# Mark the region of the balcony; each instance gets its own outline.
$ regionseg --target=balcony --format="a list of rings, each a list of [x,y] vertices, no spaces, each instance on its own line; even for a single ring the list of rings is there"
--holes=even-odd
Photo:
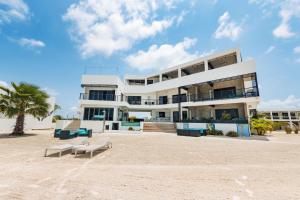
[[[199,94],[198,95],[192,94],[182,95],[180,99],[180,102],[198,102],[218,100],[222,100],[240,98],[245,98],[256,97],[258,96],[258,92],[257,88],[254,87],[252,88],[239,89],[227,91],[221,91],[216,93],[212,93],[208,92]],[[157,105],[161,105],[174,104],[179,103],[179,100],[178,95],[174,95],[173,98],[168,98],[150,99],[132,98],[128,96],[120,95],[93,95],[81,93],[80,95],[80,99],[84,100],[107,101],[126,102],[131,105],[150,105],[148,106]]]

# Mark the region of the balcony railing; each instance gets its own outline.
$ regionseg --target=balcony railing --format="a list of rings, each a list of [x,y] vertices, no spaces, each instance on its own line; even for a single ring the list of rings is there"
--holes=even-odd
[[[217,96],[215,96],[213,92],[201,93],[196,95],[194,94],[189,94],[185,96],[185,95],[181,97],[181,103],[188,102],[198,102],[216,100],[232,99],[239,98],[257,97],[258,96],[258,92],[257,88],[253,87],[255,88],[238,89],[230,91],[219,92]],[[128,97],[123,95],[93,95],[81,93],[80,95],[80,99],[87,100],[111,101],[123,102],[127,102],[132,105],[159,105],[174,104],[178,103],[178,97],[176,98],[170,98],[150,99],[132,100],[128,100]]]

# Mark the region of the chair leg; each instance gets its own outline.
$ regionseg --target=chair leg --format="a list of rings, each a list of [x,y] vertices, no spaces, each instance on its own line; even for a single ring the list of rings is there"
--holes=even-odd
[[[62,151],[59,152],[59,157],[61,157],[62,153]]]
[[[93,156],[93,151],[91,151],[90,156],[91,159]]]
[[[47,157],[47,148],[45,151],[44,157]]]

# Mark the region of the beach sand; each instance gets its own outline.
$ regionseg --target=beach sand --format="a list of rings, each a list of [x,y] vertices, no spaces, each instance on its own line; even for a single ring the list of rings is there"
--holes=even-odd
[[[76,158],[68,153],[59,158],[55,155],[44,157],[44,151],[47,146],[69,142],[54,139],[51,131],[36,131],[32,135],[18,138],[7,138],[3,135],[0,139],[0,199],[90,199],[113,200],[148,200],[169,199],[173,200],[212,199],[232,199],[236,200],[243,199],[300,199],[300,135],[278,133],[269,137],[257,137],[250,140],[208,136],[199,138],[183,137],[165,133],[145,133],[141,134],[115,133],[96,134],[90,140],[91,144],[96,141],[98,137],[110,137],[113,144],[113,148],[96,154],[91,160],[88,156],[80,156]]]

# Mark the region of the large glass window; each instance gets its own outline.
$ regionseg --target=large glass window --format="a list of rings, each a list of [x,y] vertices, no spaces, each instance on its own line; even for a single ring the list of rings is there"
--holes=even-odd
[[[215,89],[214,92],[214,99],[223,99],[232,98],[236,97],[236,88],[234,87],[227,87],[229,88]]]
[[[115,91],[113,90],[90,90],[89,95],[89,100],[97,100],[110,101],[114,101],[115,99]]]
[[[128,96],[128,103],[134,105],[141,105],[141,96]]]
[[[164,104],[168,104],[168,96],[160,96],[159,99],[159,103],[160,105]]]
[[[215,111],[216,119],[219,120],[225,120],[225,119],[227,120],[238,119],[239,117],[238,109],[216,109]]]
[[[172,98],[172,103],[178,103],[179,101],[178,95],[173,95]],[[187,97],[186,94],[181,94],[181,102],[186,102],[187,101]]]
[[[114,109],[112,108],[85,108],[84,111],[84,118],[82,119],[87,120],[94,120],[94,116],[99,115],[103,115],[105,110],[105,120],[109,121],[113,121],[113,117]]]

